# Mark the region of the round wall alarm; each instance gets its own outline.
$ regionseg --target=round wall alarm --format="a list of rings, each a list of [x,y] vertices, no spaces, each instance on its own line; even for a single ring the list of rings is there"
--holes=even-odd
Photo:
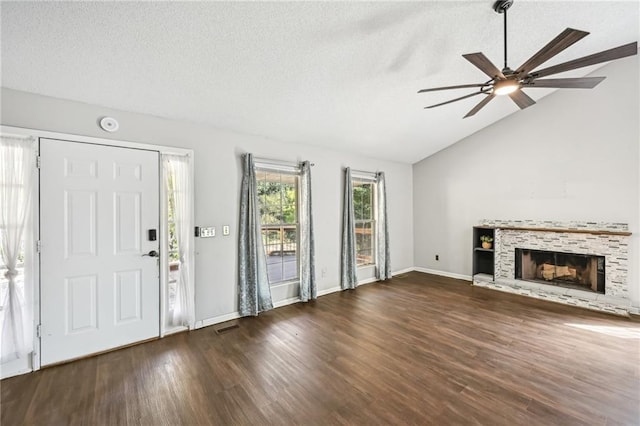
[[[119,124],[117,120],[111,117],[104,117],[100,120],[99,124],[102,129],[108,132],[114,132],[118,130],[119,128]]]

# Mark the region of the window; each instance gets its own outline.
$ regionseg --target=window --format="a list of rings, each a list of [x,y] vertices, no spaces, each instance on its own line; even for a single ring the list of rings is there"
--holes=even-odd
[[[193,204],[192,173],[190,155],[162,153],[164,188],[163,204],[164,208],[162,216],[164,231],[162,241],[168,255],[162,259],[164,271],[164,288],[163,309],[165,316],[165,331],[177,327],[192,327],[194,322],[193,278],[193,260],[192,256],[193,238],[192,216]]]
[[[371,180],[360,178],[352,178],[354,214],[355,224],[356,248],[356,254],[357,266],[375,265],[374,251],[375,245],[375,224],[374,205],[375,199],[374,195],[375,191],[375,182]]]
[[[176,299],[177,285],[180,278],[180,264],[177,235],[176,234],[175,207],[176,190],[174,183],[175,176],[170,172],[167,177],[167,221],[168,259],[169,269],[168,276],[167,301],[167,309],[169,313],[168,318],[175,309]]]
[[[33,227],[33,197],[35,170],[35,142],[33,138],[16,137],[1,135],[0,143],[0,204],[2,208],[3,218],[0,225],[0,239],[3,243],[0,248],[0,321],[0,330],[3,330],[3,341],[0,346],[2,358],[8,360],[27,354],[33,350],[32,330],[33,318],[33,298],[34,254],[35,244],[32,244]],[[5,257],[9,260],[8,264],[15,265],[13,280],[9,276],[9,266],[3,262]],[[5,304],[12,289],[16,292],[11,300],[15,309]],[[15,284],[11,289],[9,285],[11,281]],[[4,335],[6,331],[10,335]]]
[[[268,278],[271,285],[284,282],[297,280],[299,278],[298,245],[299,225],[298,218],[298,175],[295,171],[267,169],[256,166],[256,176],[261,218],[261,226],[262,238],[267,260]]]

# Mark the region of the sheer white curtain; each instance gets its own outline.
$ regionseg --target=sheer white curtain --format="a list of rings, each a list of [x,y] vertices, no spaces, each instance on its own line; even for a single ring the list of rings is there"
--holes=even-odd
[[[2,286],[1,339],[0,362],[4,363],[25,356],[33,350],[32,330],[33,326],[33,306],[29,297],[33,284],[32,277],[24,275],[33,260],[24,256],[23,241],[26,235],[30,235],[31,217],[31,200],[35,171],[35,153],[34,140],[16,137],[0,136],[0,252],[4,267],[0,269]]]
[[[195,320],[192,289],[192,279],[191,262],[192,258],[191,235],[193,228],[191,217],[192,184],[189,157],[177,155],[163,154],[162,159],[166,189],[172,193],[168,198],[174,215],[175,229],[179,259],[179,275],[176,286],[176,294],[175,303],[169,319],[170,325],[193,327]]]

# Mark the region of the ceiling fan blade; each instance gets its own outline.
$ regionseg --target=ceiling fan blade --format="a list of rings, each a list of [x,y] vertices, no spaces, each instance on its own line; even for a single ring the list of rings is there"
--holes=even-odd
[[[532,73],[537,77],[542,77],[576,69],[633,55],[636,55],[638,51],[637,42],[633,42],[627,44],[593,54],[556,65]]]
[[[419,90],[417,93],[421,93],[434,91],[445,90],[453,89],[466,88],[470,88],[487,86],[489,84],[485,83],[480,83],[476,84],[469,84],[461,85],[449,86],[424,89]]]
[[[509,94],[509,97],[517,104],[520,109],[524,109],[536,103],[534,100],[527,95],[521,90],[517,90]]]
[[[496,96],[493,94],[487,94],[489,95],[485,98],[467,113],[463,118],[466,118],[474,115]]]
[[[522,76],[526,75],[535,68],[561,52],[590,33],[587,32],[569,28],[567,28],[555,38],[541,49],[515,71],[516,73]]]
[[[466,59],[473,64],[491,78],[494,79],[498,78],[501,79],[505,79],[504,74],[493,64],[489,60],[485,55],[480,52],[476,53],[468,54],[461,55]]]
[[[589,89],[594,88],[607,77],[585,77],[583,78],[571,78],[549,79],[536,79],[523,85],[526,87],[541,88],[580,88]]]
[[[425,109],[428,109],[436,107],[454,102],[471,97],[481,94],[486,94],[486,92],[480,91],[479,92],[475,92],[470,94],[443,102],[425,107]]]

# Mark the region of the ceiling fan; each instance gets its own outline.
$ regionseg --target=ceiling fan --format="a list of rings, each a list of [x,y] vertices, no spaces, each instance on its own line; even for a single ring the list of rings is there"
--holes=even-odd
[[[543,77],[625,57],[637,54],[637,42],[630,43],[539,70],[532,71],[537,67],[589,34],[584,31],[568,28],[561,33],[514,71],[507,64],[507,10],[513,4],[513,0],[499,0],[494,3],[493,8],[496,12],[504,14],[504,68],[500,70],[488,60],[481,52],[461,55],[491,78],[483,83],[460,85],[422,89],[418,93],[453,89],[470,88],[480,88],[477,92],[425,107],[427,109],[436,107],[479,95],[485,95],[484,99],[468,112],[463,118],[473,116],[496,96],[507,95],[523,110],[536,102],[523,92],[522,88],[593,88],[606,78],[604,77],[595,77],[540,79]]]

